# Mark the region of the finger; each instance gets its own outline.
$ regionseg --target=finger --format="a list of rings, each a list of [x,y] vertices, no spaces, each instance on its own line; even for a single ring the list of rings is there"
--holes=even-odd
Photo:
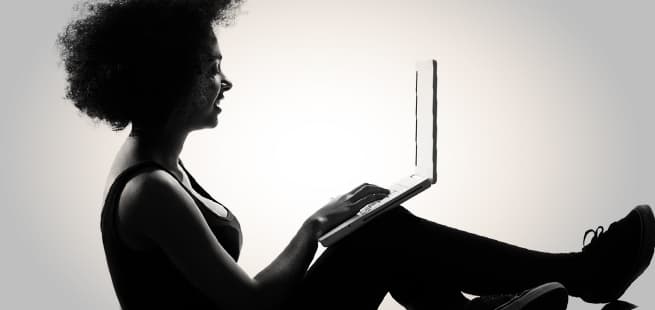
[[[381,187],[376,185],[370,185],[375,188],[374,192],[377,193],[384,194],[386,196],[390,194],[390,190],[386,188]]]
[[[349,190],[348,194],[352,194],[353,195],[359,191],[361,191],[365,186],[369,185],[368,183],[364,183],[356,187],[350,191]]]
[[[352,190],[343,196],[347,199],[346,200],[353,202],[361,198],[361,192],[368,184],[369,183],[364,183],[356,187]]]
[[[366,196],[374,194],[382,194],[387,195],[389,194],[389,190],[383,188],[375,185],[370,184],[366,184],[353,194],[351,198],[354,202]]]

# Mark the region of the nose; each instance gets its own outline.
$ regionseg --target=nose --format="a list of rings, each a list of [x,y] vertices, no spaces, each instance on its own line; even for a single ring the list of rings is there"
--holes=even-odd
[[[221,91],[223,92],[227,91],[231,89],[233,85],[232,82],[225,78],[224,77],[221,81]]]

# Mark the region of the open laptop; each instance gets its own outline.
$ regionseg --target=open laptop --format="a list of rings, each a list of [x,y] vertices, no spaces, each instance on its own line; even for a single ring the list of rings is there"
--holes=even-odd
[[[433,60],[417,62],[416,66],[415,135],[415,171],[409,176],[392,185],[388,188],[390,193],[387,197],[364,206],[357,214],[323,235],[319,239],[322,245],[328,247],[365,224],[369,220],[401,204],[436,183],[437,177],[436,169],[437,151],[436,147],[437,133],[437,92],[437,62]]]

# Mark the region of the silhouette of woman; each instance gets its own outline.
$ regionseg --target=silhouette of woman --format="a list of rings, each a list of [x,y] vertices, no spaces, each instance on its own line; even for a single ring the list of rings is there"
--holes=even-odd
[[[271,264],[252,278],[237,265],[242,242],[241,229],[235,215],[203,189],[186,169],[179,157],[187,136],[193,131],[217,126],[221,100],[233,86],[221,69],[222,57],[212,26],[228,23],[240,1],[218,0],[116,0],[107,2],[85,1],[79,7],[83,14],[69,23],[57,40],[67,75],[67,98],[89,117],[106,122],[116,131],[131,125],[131,132],[117,153],[108,177],[101,223],[104,250],[114,287],[121,306],[128,309],[376,309],[387,292],[408,309],[565,309],[569,294],[596,304],[617,300],[649,264],[653,253],[655,220],[649,206],[639,206],[607,229],[589,230],[592,241],[579,252],[553,254],[529,250],[441,225],[418,217],[401,207],[387,213],[325,251],[310,268],[317,249],[317,238],[370,202],[384,197],[389,191],[373,185],[364,184],[326,204],[306,219],[288,245]],[[461,292],[482,296],[469,301]]]

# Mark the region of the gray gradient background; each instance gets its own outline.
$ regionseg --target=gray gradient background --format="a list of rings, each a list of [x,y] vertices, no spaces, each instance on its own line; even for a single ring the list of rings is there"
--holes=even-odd
[[[242,266],[253,275],[272,260],[296,231],[303,219],[330,198],[366,180],[385,185],[406,174],[412,162],[413,61],[435,57],[439,62],[439,181],[435,187],[406,204],[413,212],[438,222],[545,252],[580,250],[584,229],[608,224],[641,202],[655,204],[655,149],[651,122],[655,113],[651,83],[655,66],[652,34],[654,5],[648,1],[393,1],[277,1],[249,0],[233,27],[219,30],[225,70],[236,86],[226,96],[217,129],[192,133],[182,157],[200,182],[239,216],[245,232]],[[5,1],[0,4],[2,119],[0,123],[3,213],[0,217],[0,309],[117,309],[102,250],[99,227],[102,188],[113,154],[127,133],[116,133],[81,116],[63,97],[64,77],[54,44],[56,34],[71,17],[73,1]],[[647,309],[655,303],[649,295],[655,282],[653,267],[638,280],[624,298]],[[600,309],[572,298],[569,309]],[[400,309],[391,299],[387,299],[381,309]]]

